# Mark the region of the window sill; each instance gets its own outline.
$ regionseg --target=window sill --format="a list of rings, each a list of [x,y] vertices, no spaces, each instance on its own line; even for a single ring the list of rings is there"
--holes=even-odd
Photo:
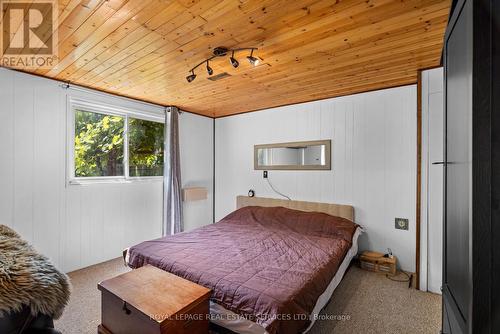
[[[68,180],[68,185],[78,185],[82,186],[98,184],[119,184],[142,183],[155,183],[164,181],[162,176],[155,176],[153,177],[133,177],[125,179],[126,178],[99,178],[77,179],[72,179]]]

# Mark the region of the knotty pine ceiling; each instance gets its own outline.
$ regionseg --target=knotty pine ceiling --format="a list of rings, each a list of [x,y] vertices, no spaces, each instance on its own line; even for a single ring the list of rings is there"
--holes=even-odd
[[[240,0],[108,0],[59,0],[58,45],[59,63],[51,69],[23,69],[28,72],[162,105],[175,105],[185,110],[213,117],[217,117],[284,105],[415,83],[418,70],[439,65],[450,4],[449,0],[339,0],[335,1],[293,0],[266,0],[262,1]],[[231,76],[214,82],[209,80],[204,66],[198,68],[196,80],[189,84],[185,78],[191,67],[211,55],[213,47],[259,47],[255,55],[262,59],[260,65],[254,68],[246,60],[247,52],[236,53],[241,65],[236,70],[230,66],[228,58],[217,59],[210,63],[216,74],[227,71]]]

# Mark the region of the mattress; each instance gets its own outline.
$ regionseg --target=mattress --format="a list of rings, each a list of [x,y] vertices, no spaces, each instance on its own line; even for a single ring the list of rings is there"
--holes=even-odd
[[[358,226],[347,219],[331,216],[323,213],[298,211],[280,207],[244,207],[232,213],[217,223],[199,228],[195,230],[144,242],[129,249],[129,266],[135,268],[150,264],[212,289],[211,301],[244,319],[257,324],[269,333],[301,333],[309,328],[313,319],[308,318],[322,303],[323,294],[329,289],[332,279],[339,270],[353,247],[353,239]]]
[[[210,302],[210,308],[211,322],[228,329],[236,333],[243,334],[266,334],[268,333],[265,328],[254,322],[238,316],[238,314],[226,309],[222,306],[214,302]],[[308,328],[303,333],[307,333],[312,327],[317,319],[320,312],[328,303],[332,296],[334,291],[339,284],[348,268],[351,261],[357,255],[358,249],[358,239],[363,230],[359,227],[354,234],[351,248],[350,248],[337,272],[322,295],[318,299],[310,316],[311,322]]]

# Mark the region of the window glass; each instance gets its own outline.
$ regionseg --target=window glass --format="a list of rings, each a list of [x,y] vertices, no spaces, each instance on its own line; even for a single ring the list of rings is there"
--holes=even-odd
[[[128,125],[129,159],[129,177],[159,176],[163,175],[164,156],[163,152],[164,144],[164,124],[156,122],[132,118],[128,118]]]
[[[74,142],[75,176],[80,177],[125,176],[124,175],[124,117],[118,116],[107,115],[81,110],[75,110],[75,138]]]

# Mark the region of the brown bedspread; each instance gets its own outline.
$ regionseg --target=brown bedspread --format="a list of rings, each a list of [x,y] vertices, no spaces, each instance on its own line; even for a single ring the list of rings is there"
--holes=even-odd
[[[332,279],[350,247],[357,225],[345,219],[324,214],[298,211],[284,208],[244,207],[228,215],[218,223],[202,227],[195,230],[144,242],[130,248],[129,266],[135,268],[150,264],[202,285],[213,290],[211,300],[236,313],[263,326],[270,333],[299,333],[306,329],[309,323],[309,317],[319,296],[323,293]]]

